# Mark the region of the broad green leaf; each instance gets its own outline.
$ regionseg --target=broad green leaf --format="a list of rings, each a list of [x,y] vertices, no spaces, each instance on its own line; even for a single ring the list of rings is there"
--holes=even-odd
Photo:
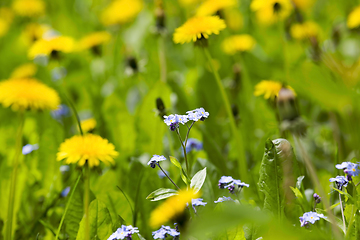
[[[96,199],[90,203],[89,210],[90,232],[90,239],[107,239],[112,233],[112,222],[110,214],[104,203],[101,202]],[[85,218],[83,217],[80,224],[79,232],[78,232],[76,240],[80,240],[85,239]]]
[[[152,201],[157,201],[168,198],[172,196],[176,195],[176,193],[166,193],[168,194],[164,194],[156,197],[151,200]]]
[[[205,168],[199,171],[195,174],[191,180],[190,187],[194,189],[197,193],[200,190],[205,181],[206,177],[206,166]]]
[[[296,188],[301,189],[302,182],[305,177],[306,176],[300,176],[297,178],[296,187]]]
[[[170,160],[177,168],[182,169],[181,165],[175,157],[170,156]]]
[[[264,195],[264,209],[268,210],[280,218],[282,217],[284,209],[284,205],[283,198],[284,200],[282,185],[282,170],[278,156],[276,150],[274,143],[269,139],[265,142],[265,150],[260,169],[260,176],[258,184],[260,190]]]
[[[176,193],[177,191],[172,189],[160,188],[156,190],[149,194],[146,198],[147,199],[154,199],[154,198],[164,194],[172,193]]]

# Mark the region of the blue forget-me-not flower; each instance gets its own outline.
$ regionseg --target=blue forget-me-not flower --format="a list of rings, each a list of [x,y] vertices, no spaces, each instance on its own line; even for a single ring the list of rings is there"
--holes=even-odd
[[[218,200],[214,201],[214,203],[218,203],[226,201],[233,201],[234,203],[234,201],[231,197],[227,197],[223,196],[224,197],[219,197]]]
[[[122,225],[120,229],[119,227],[108,239],[109,240],[115,240],[128,238],[132,239],[131,238],[134,233],[139,233],[139,231],[137,227],[133,227],[130,225],[128,226]]]
[[[166,226],[162,225],[160,229],[152,232],[152,234],[154,239],[165,239],[167,235],[169,235],[173,237],[178,237],[180,234],[181,233],[175,230],[177,229],[173,229],[168,226]]]
[[[27,145],[23,146],[22,150],[22,154],[25,155],[26,155],[39,148],[39,145],[37,144],[25,144]]]
[[[346,177],[342,176],[338,176],[334,178],[330,178],[329,181],[331,182],[335,182],[337,184],[337,188],[340,190],[342,190],[342,187],[346,187],[348,183],[348,179]]]
[[[340,164],[335,165],[337,169],[344,169],[344,172],[349,175],[352,176],[358,176],[360,173],[359,165],[355,163],[349,162],[344,162]]]
[[[163,156],[161,155],[153,155],[153,156],[147,164],[148,165],[150,165],[150,167],[155,168],[155,167],[158,162],[166,160],[167,159]]]
[[[306,226],[309,223],[314,224],[315,222],[316,221],[321,219],[319,218],[326,218],[323,214],[319,214],[315,212],[309,211],[311,212],[305,212],[302,217],[299,217],[301,226],[302,227]]]

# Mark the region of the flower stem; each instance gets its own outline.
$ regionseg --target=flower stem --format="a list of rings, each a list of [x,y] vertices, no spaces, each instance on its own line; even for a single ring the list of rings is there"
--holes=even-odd
[[[73,196],[79,182],[82,175],[83,174],[79,174],[79,176],[76,181],[74,185],[71,190],[72,190],[69,197],[68,201],[65,208],[64,213],[62,217],[57,231],[55,240],[58,240],[62,226],[64,221],[69,207]]]
[[[227,113],[230,121],[230,126],[232,131],[235,138],[237,151],[238,151],[239,171],[240,171],[241,177],[244,181],[248,181],[247,164],[246,159],[243,142],[239,134],[231,108],[228,98],[223,85],[222,83],[219,75],[213,64],[213,61],[209,51],[208,48],[204,47],[204,51],[207,58],[213,74],[214,74],[215,79],[221,94],[222,99]]]
[[[19,113],[20,123],[17,131],[16,140],[15,151],[15,155],[13,163],[13,169],[11,177],[10,188],[8,207],[7,222],[7,226],[5,234],[5,240],[11,240],[12,238],[12,232],[13,218],[14,212],[15,196],[17,176],[17,172],[19,165],[19,159],[22,147],[22,139],[24,123],[25,119],[23,110]]]
[[[159,38],[159,45],[158,49],[159,53],[160,71],[160,78],[162,82],[166,82],[167,80],[167,67],[166,63],[165,48],[164,38],[165,37],[161,36]]]
[[[183,142],[181,138],[181,136],[177,127],[176,132],[177,134],[181,143],[183,150],[185,160],[186,166],[186,173],[188,177],[189,175],[189,166],[187,158],[186,149],[186,147]]]
[[[344,213],[342,201],[340,191],[339,193],[339,198],[341,211],[343,223],[344,232],[346,232],[346,226]]]
[[[185,147],[186,148],[187,143],[189,134],[191,129],[195,122],[194,120],[191,125],[190,124],[190,128],[189,126],[188,129],[187,134],[185,140],[185,145],[184,143]]]
[[[90,230],[89,211],[90,192],[90,171],[88,163],[85,164],[84,181],[84,210],[85,216],[84,214],[85,220],[85,240],[90,240]]]
[[[157,165],[160,169],[171,182],[174,186],[176,186],[180,191],[180,189],[176,184],[168,175],[161,167],[159,163],[156,163]]]

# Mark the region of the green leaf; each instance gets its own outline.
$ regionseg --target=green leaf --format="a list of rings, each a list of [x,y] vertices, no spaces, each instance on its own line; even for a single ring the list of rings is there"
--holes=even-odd
[[[194,189],[197,193],[200,190],[203,185],[205,181],[206,175],[206,166],[205,168],[199,171],[195,174],[191,180],[190,187]]]
[[[344,233],[346,233],[344,228],[343,227],[343,223],[341,219],[337,217],[334,216],[336,224]],[[330,223],[332,222],[330,221],[326,211],[322,209],[316,208],[315,211],[320,214],[324,214],[323,215],[328,217],[326,218],[324,218],[324,220]]]
[[[344,195],[348,198],[352,200],[353,200],[353,197],[349,194],[338,189],[331,186],[332,189],[338,192],[343,195]]]
[[[187,176],[187,175],[184,170],[185,169],[181,169],[180,173],[181,175],[181,177],[183,181],[186,185],[190,184],[191,181],[190,180]]]
[[[296,187],[296,188],[301,189],[302,182],[305,177],[306,176],[300,176],[297,178]]]
[[[298,188],[295,188],[290,186],[291,189],[294,193],[296,197],[300,200],[304,199],[303,195],[302,194]]]
[[[90,239],[107,239],[112,233],[112,221],[110,215],[110,214],[104,203],[101,202],[96,199],[90,203],[89,210],[90,232]],[[83,240],[85,237],[85,219],[84,217],[81,221],[79,231],[76,240]]]
[[[264,209],[269,211],[280,218],[283,214],[284,208],[282,182],[282,170],[280,164],[279,158],[276,152],[275,144],[269,139],[265,142],[265,150],[260,169],[260,176],[258,184],[260,190],[264,195]]]
[[[159,196],[166,194],[173,193],[174,196],[177,192],[176,190],[163,188],[160,188],[156,190],[149,194],[146,198],[147,199],[153,199]]]
[[[177,168],[182,169],[181,165],[178,160],[174,157],[170,156],[170,160]]]
[[[64,220],[64,224],[66,233],[69,235],[69,239],[72,240],[76,239],[77,234],[79,229],[79,225],[81,221],[83,214],[83,195],[82,186],[80,183],[76,188],[74,192],[68,209],[67,214]]]

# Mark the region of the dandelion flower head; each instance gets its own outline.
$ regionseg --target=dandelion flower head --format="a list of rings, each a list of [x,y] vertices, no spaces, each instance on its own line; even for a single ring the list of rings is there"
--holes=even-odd
[[[36,56],[40,55],[44,55],[48,56],[49,55],[54,51],[58,51],[67,53],[72,52],[75,44],[75,42],[73,38],[65,36],[57,36],[47,39],[41,39],[36,41],[30,48],[28,52],[28,57],[33,60]]]
[[[279,82],[271,80],[263,80],[255,86],[255,88],[254,95],[257,96],[264,95],[264,98],[267,99],[273,99],[279,95],[279,91],[282,89],[283,85],[281,82]],[[289,89],[295,94],[294,90],[289,86],[285,87]]]
[[[102,44],[107,42],[111,39],[111,35],[108,32],[104,31],[99,31],[101,32],[95,32],[90,34],[86,36],[81,39],[80,40],[77,45],[78,46],[77,49],[80,50],[90,49],[91,48]]]
[[[177,195],[173,196],[169,198],[151,213],[150,220],[150,226],[154,228],[158,227],[163,224],[169,221],[174,219],[183,213],[188,203],[191,203],[192,199],[194,199],[198,198],[200,194],[195,192],[193,189],[189,189],[191,190],[180,190]]]
[[[101,17],[103,24],[106,25],[123,24],[129,22],[135,18],[143,8],[143,2],[140,0],[114,0],[112,3],[103,10]]]
[[[348,16],[347,20],[347,24],[348,28],[352,29],[360,26],[360,6],[357,6],[356,8],[352,10]]]
[[[42,38],[45,33],[50,30],[51,30],[51,27],[47,25],[43,24],[33,23],[29,23],[22,32],[21,34],[21,38],[25,43],[26,45],[30,45],[36,41]]]
[[[36,74],[37,70],[37,66],[33,63],[26,63],[21,65],[15,69],[14,70],[11,74],[11,78],[23,78],[32,77]]]
[[[87,118],[89,119],[82,120],[80,123],[82,130],[84,133],[87,132],[89,132],[95,129],[97,123],[95,119],[93,118]]]
[[[307,39],[311,37],[315,37],[318,36],[320,29],[318,25],[315,22],[309,21],[303,23],[299,23],[292,25],[290,31],[291,35],[294,39],[301,40]]]
[[[83,166],[87,161],[90,167],[98,166],[100,163],[100,161],[106,164],[115,164],[114,158],[118,156],[118,152],[115,149],[114,145],[110,143],[105,139],[97,135],[91,134],[82,135],[76,135],[70,138],[65,140],[60,146],[57,155],[57,161],[65,160],[65,164],[70,164],[74,163]]]
[[[222,1],[216,0],[207,0],[200,5],[196,12],[196,15],[199,16],[205,16],[212,15],[218,11],[227,8],[232,7],[236,5],[236,1],[234,0],[220,0]]]
[[[316,0],[292,0],[293,4],[298,8],[302,10],[305,10],[311,7]]]
[[[241,34],[243,35],[236,35],[229,37],[224,40],[222,44],[222,48],[224,52],[230,55],[234,55],[235,53],[245,51],[249,51],[253,49],[256,43],[253,37],[249,35],[245,34]]]
[[[190,41],[196,42],[198,39],[205,38],[207,39],[211,34],[219,34],[220,31],[226,28],[225,22],[217,16],[197,16],[199,17],[194,17],[190,19],[181,26],[175,30],[173,37],[174,42],[182,44],[192,42]]]
[[[45,3],[41,0],[15,0],[12,5],[12,7],[15,13],[18,15],[25,17],[34,17],[39,16],[44,14],[45,10]]]
[[[0,81],[0,103],[5,107],[11,107],[14,111],[21,110],[48,110],[57,109],[57,107],[60,103],[60,99],[56,91],[35,79],[33,78],[21,78],[17,79],[11,79]]]
[[[258,18],[259,22],[265,25],[269,25],[274,23],[280,20],[282,20],[289,16],[291,12],[293,9],[292,3],[288,0],[253,0],[250,6],[251,10],[255,12],[256,12],[257,20]]]
[[[0,18],[4,20],[10,24],[12,23],[14,16],[14,14],[12,10],[10,9],[12,8],[5,7],[1,7],[0,10]]]

